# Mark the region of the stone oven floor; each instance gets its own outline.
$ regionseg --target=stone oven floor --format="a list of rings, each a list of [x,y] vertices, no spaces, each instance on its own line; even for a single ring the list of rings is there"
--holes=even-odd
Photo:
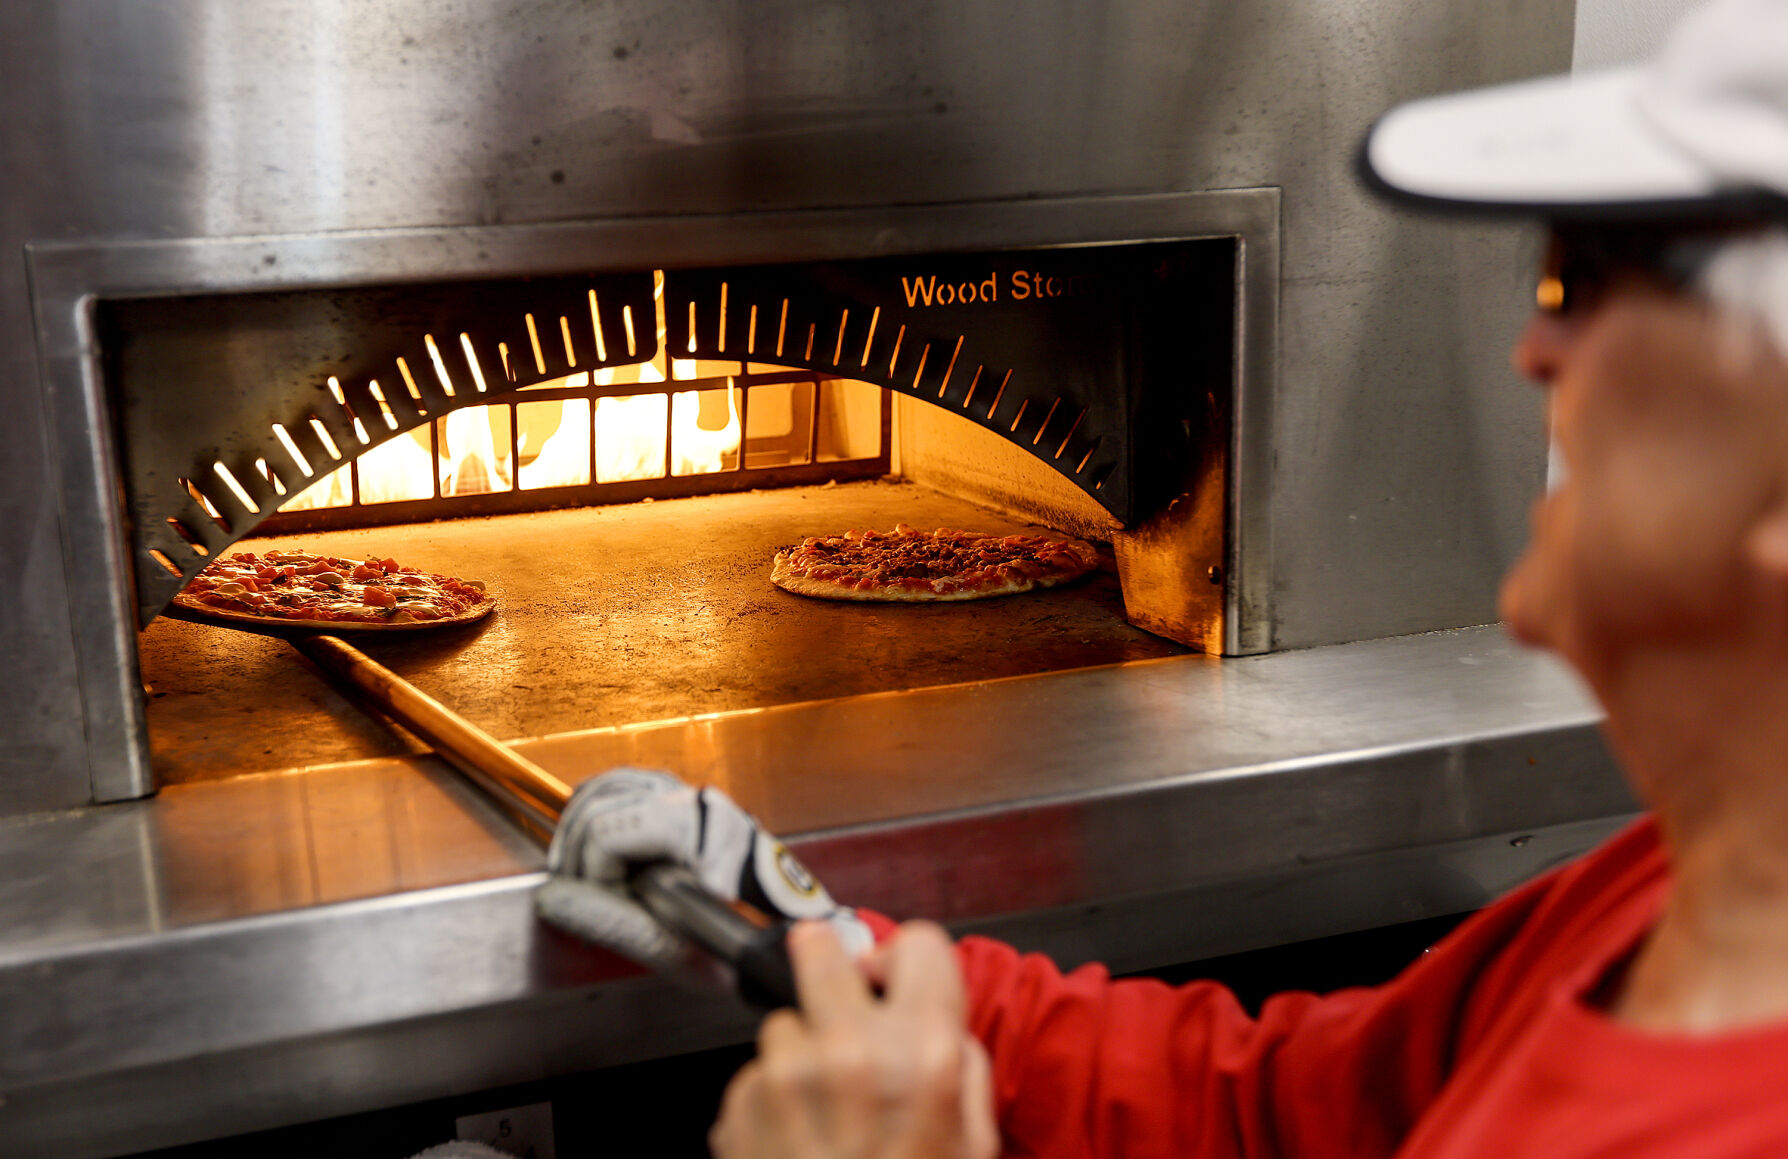
[[[350,637],[357,646],[488,731],[507,739],[885,691],[929,687],[1181,654],[1187,649],[1127,624],[1115,573],[1106,569],[1073,586],[993,600],[924,605],[842,603],[791,596],[768,583],[769,561],[777,549],[808,535],[906,523],[1010,533],[1040,529],[962,500],[909,484],[883,481],[665,500],[650,503],[245,540],[238,551],[292,545],[350,557],[392,556],[404,563],[487,582],[502,601],[496,613],[476,626],[410,635]],[[159,783],[178,784],[414,751],[340,697],[282,640],[161,617],[139,636],[152,754]]]

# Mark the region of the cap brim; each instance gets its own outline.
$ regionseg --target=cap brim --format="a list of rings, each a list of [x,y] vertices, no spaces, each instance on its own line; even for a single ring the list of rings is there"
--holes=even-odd
[[[1671,145],[1647,124],[1635,98],[1642,73],[1635,67],[1578,77],[1551,77],[1410,102],[1386,113],[1369,131],[1360,149],[1359,166],[1366,183],[1391,198],[1435,207],[1565,217],[1584,215],[1697,215],[1731,211],[1754,201],[1753,195],[1720,187],[1710,171]]]

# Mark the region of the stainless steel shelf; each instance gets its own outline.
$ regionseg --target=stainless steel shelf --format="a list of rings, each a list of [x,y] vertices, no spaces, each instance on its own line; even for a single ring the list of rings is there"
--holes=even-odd
[[[1495,629],[1471,629],[1220,662],[1187,657],[592,730],[519,743],[531,759],[571,781],[623,762],[660,766],[727,789],[793,842],[839,898],[899,916],[932,916],[1055,953],[1065,964],[1094,957],[1131,969],[1466,909],[1610,833],[1635,807],[1595,732],[1595,708],[1552,661],[1510,647]],[[541,855],[427,757],[374,760],[172,787],[151,800],[0,822],[0,1151],[109,1155],[743,1040],[751,1025],[722,998],[690,995],[537,925],[529,908]]]

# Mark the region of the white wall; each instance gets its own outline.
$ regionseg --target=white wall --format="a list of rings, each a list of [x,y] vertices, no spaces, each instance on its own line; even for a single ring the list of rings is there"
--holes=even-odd
[[[1574,71],[1583,71],[1630,62],[1651,55],[1679,15],[1695,5],[1695,0],[1578,0],[1573,63]]]

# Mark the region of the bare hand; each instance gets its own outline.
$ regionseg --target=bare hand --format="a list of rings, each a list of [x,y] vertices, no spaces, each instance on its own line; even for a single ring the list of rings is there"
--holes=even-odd
[[[931,923],[908,923],[860,969],[848,957],[827,925],[809,922],[795,926],[788,938],[802,1011],[781,1010],[767,1017],[759,1034],[759,1057],[734,1077],[709,1142],[718,1159],[988,1159],[998,1153],[998,1137],[992,1113],[990,1070],[986,1054],[966,1030],[966,1001],[958,963],[946,933]],[[876,998],[864,973],[881,983],[884,997]]]

